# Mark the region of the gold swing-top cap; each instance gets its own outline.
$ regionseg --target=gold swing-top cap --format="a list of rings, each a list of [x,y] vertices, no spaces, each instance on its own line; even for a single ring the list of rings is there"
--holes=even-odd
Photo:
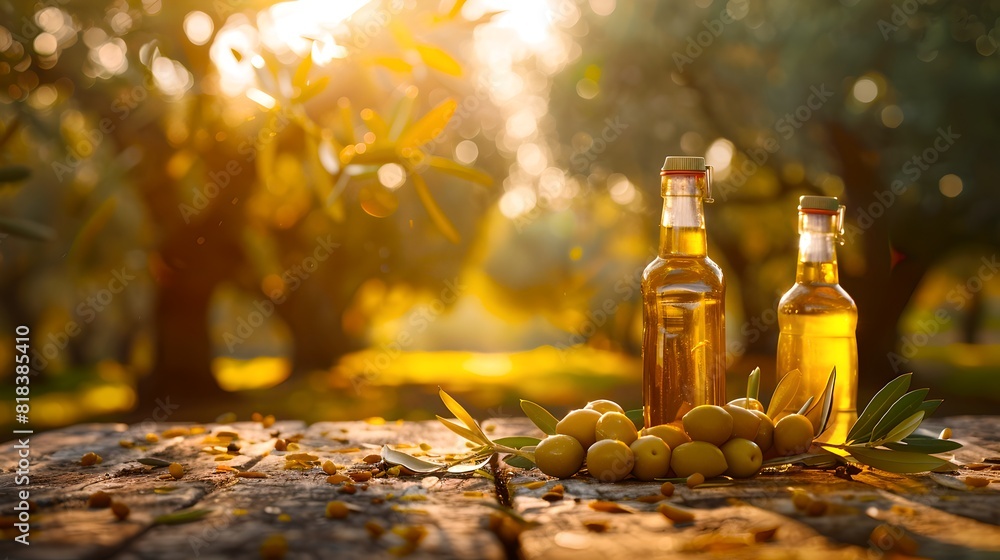
[[[713,171],[712,166],[707,166],[703,157],[691,156],[667,156],[660,173],[661,177],[675,174],[698,173],[706,173],[704,193],[700,193],[704,198],[705,202],[714,202],[712,195],[712,187]],[[663,180],[661,184],[661,195],[666,195],[667,180]]]
[[[841,207],[836,197],[831,197],[808,195],[800,196],[798,210],[808,212],[837,214]]]
[[[667,174],[663,172],[678,171],[697,171],[702,172],[707,170],[704,157],[686,156],[667,156],[661,171],[661,175]]]

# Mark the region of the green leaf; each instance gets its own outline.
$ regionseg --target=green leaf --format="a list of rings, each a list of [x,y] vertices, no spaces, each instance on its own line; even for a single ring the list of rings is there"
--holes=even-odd
[[[899,451],[906,451],[929,454],[932,453],[943,453],[956,450],[962,447],[961,443],[925,436],[911,435],[898,442],[887,442],[883,445],[891,449]]]
[[[862,446],[848,446],[844,448],[858,461],[873,467],[889,472],[904,474],[918,473],[932,470],[946,464],[946,460],[926,454],[886,449],[881,449]]]
[[[759,367],[756,367],[748,377],[747,390],[746,396],[747,400],[745,404],[749,407],[750,399],[759,400],[759,389],[761,372]]]
[[[644,412],[643,408],[630,410],[625,412],[625,415],[632,421],[635,426],[637,430],[643,429],[645,424]]]
[[[30,221],[12,218],[0,217],[0,233],[4,233],[23,238],[38,241],[44,241],[51,240],[55,235],[54,230],[47,226]]]
[[[0,183],[8,183],[20,181],[27,179],[31,175],[31,170],[29,167],[22,165],[10,165],[8,166],[0,167]]]
[[[444,173],[489,187],[493,185],[493,178],[484,172],[474,168],[462,165],[454,161],[447,158],[436,156],[432,156],[427,159],[428,165],[432,168]]]
[[[511,466],[519,468],[526,469],[534,468],[535,464],[529,460],[527,458],[513,455],[508,455],[502,460],[507,464]]]
[[[892,442],[897,442],[909,436],[918,428],[924,417],[924,411],[918,411],[899,424],[888,433],[881,441],[881,443]]]
[[[943,402],[943,399],[935,399],[931,400],[925,401],[920,405],[919,410],[925,412],[925,418],[931,416]]]
[[[819,466],[837,463],[837,457],[831,453],[825,452],[820,453],[805,453],[791,456],[781,457],[777,457],[767,460],[762,463],[762,467],[773,467],[798,463],[804,464],[808,466]]]
[[[448,240],[455,244],[459,243],[461,239],[459,234],[447,217],[437,204],[430,192],[422,176],[414,172],[411,176],[415,189],[428,214],[441,232]]]
[[[815,399],[812,395],[806,401],[799,409],[796,413],[800,415],[805,415],[806,411],[810,409]]]
[[[182,524],[200,520],[212,512],[212,509],[188,509],[158,516],[154,520],[154,524],[165,525],[171,525]]]
[[[417,121],[405,129],[398,142],[402,152],[408,149],[416,149],[431,141],[441,134],[457,109],[457,103],[454,99],[448,98],[432,109]],[[408,153],[402,153],[403,157],[408,157]]]
[[[918,410],[929,391],[930,390],[925,388],[912,391],[899,398],[889,409],[876,425],[872,432],[870,441],[875,441],[883,438],[897,426]]]
[[[423,460],[393,449],[384,444],[381,451],[381,457],[386,463],[394,465],[400,465],[416,473],[424,474],[436,472],[446,469],[446,465],[438,464]]]
[[[910,384],[912,373],[907,373],[898,377],[884,386],[871,400],[857,420],[847,436],[846,441],[850,442],[865,438],[864,441],[869,441],[871,432],[892,404],[906,392]]]
[[[511,436],[507,437],[504,437],[493,440],[494,443],[517,449],[524,447],[537,445],[540,443],[540,439],[526,436]]]
[[[814,426],[814,437],[818,437],[821,434],[826,431],[832,411],[836,379],[836,367],[834,366],[824,390],[818,401],[806,414],[807,417]]]
[[[481,437],[473,431],[440,416],[436,416],[439,421],[446,427],[455,433],[468,440],[477,443],[485,445],[489,444],[488,440],[484,435]]]
[[[452,397],[442,389],[439,388],[439,396],[447,408],[461,421],[485,443],[489,443],[489,440],[477,422],[467,410],[463,407]]]
[[[556,434],[556,425],[558,421],[552,414],[543,407],[534,402],[522,399],[520,402],[520,407],[527,417],[544,433],[548,435],[552,435]]]
[[[773,418],[779,413],[783,411],[794,399],[798,390],[802,375],[798,368],[784,375],[775,388],[770,400],[766,413],[768,417]]]

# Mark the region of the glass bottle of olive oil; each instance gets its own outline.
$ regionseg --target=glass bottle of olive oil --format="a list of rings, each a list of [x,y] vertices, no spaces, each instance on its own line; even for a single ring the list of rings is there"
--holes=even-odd
[[[725,397],[725,335],[724,304],[725,282],[720,267],[708,257],[703,202],[711,202],[711,167],[706,167],[704,158],[669,156],[661,171],[661,194],[664,199],[660,231],[658,256],[643,271],[641,286],[643,301],[643,401],[646,427],[667,423],[678,419],[695,406],[702,404],[723,404]]]
[[[839,284],[838,269],[835,244],[843,232],[844,209],[835,197],[801,196],[798,211],[799,250],[795,285],[781,297],[778,309],[779,338],[777,354],[777,375],[782,376],[796,368],[804,375],[796,398],[786,409],[787,413],[797,411],[810,396],[820,399],[832,370],[836,366],[835,390],[830,422],[824,440],[842,442],[856,419],[857,361],[856,329],[858,316],[855,302]]]

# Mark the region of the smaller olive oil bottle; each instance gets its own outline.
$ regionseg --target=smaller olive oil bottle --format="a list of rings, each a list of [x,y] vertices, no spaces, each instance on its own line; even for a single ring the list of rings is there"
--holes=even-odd
[[[844,208],[835,197],[801,196],[798,208],[799,249],[795,283],[781,298],[778,308],[779,339],[777,354],[777,373],[779,377],[797,368],[804,375],[797,396],[784,412],[796,412],[810,396],[819,399],[825,388],[832,369],[836,367],[835,390],[830,420],[823,441],[842,442],[856,419],[857,372],[858,368],[856,334],[858,315],[855,303],[849,294],[840,286],[837,260],[835,248],[843,233]]]

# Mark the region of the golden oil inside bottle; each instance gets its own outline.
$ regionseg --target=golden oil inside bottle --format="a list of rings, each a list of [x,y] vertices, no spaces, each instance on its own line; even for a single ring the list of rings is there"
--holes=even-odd
[[[839,232],[838,214],[829,212],[815,213],[812,208],[800,209],[800,244],[795,285],[780,299],[778,317],[780,331],[777,354],[777,372],[779,376],[797,368],[804,376],[797,395],[784,412],[789,413],[797,411],[811,395],[818,400],[824,391],[832,369],[836,368],[835,388],[831,416],[823,441],[842,442],[856,419],[857,372],[858,368],[856,339],[857,309],[853,300],[839,284],[835,247],[836,237]]]
[[[708,190],[705,171],[671,170],[663,176],[664,209],[661,223],[659,255],[645,270],[642,281],[643,305],[643,395],[646,426],[671,423],[699,404],[722,404],[725,399],[724,279],[720,267],[708,257],[702,203]]]

